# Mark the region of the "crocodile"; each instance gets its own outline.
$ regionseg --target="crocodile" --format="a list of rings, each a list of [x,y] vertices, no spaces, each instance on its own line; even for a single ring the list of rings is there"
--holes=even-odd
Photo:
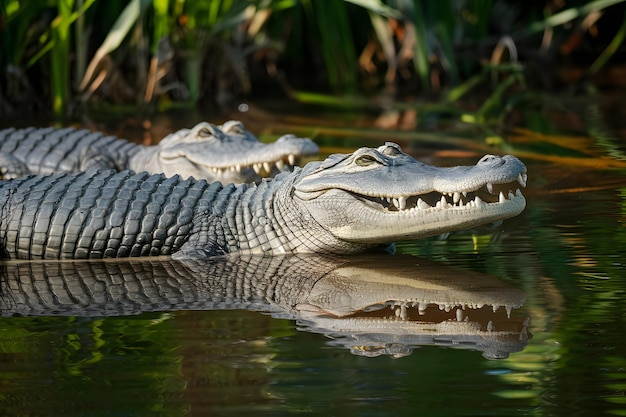
[[[487,358],[506,358],[510,353],[522,350],[529,340],[528,317],[516,312],[525,301],[524,292],[487,274],[461,270],[409,255],[366,255],[349,257],[298,254],[281,256],[228,255],[205,260],[178,260],[155,258],[108,260],[40,261],[7,261],[0,265],[0,316],[68,316],[92,318],[135,315],[147,312],[162,312],[243,309],[268,313],[277,318],[296,320],[297,327],[301,330],[327,335],[334,346],[350,349],[351,353],[367,356],[389,355],[395,357],[409,355],[415,347],[427,345],[478,350]]]
[[[476,165],[441,168],[422,163],[403,152],[397,144],[389,142],[377,148],[361,148],[350,154],[334,154],[322,161],[315,161],[257,184],[229,184],[127,171],[89,171],[80,173],[31,176],[0,182],[0,248],[5,258],[34,259],[70,259],[170,255],[180,258],[202,258],[231,253],[247,253],[273,255],[289,253],[316,253],[353,254],[405,240],[412,240],[468,228],[512,217],[523,211],[526,202],[521,190],[527,182],[526,166],[514,156],[483,156]]]
[[[63,128],[32,128],[19,129],[11,128],[0,130],[0,163],[2,179],[16,178],[30,173],[37,174],[84,171],[91,168],[108,168],[120,171],[125,169],[155,173],[163,173],[168,176],[178,175],[213,181],[241,183],[258,182],[264,177],[275,175],[281,171],[290,169],[303,158],[317,154],[320,149],[311,140],[288,134],[280,137],[273,143],[263,144],[238,121],[232,120],[218,126],[203,121],[190,129],[182,129],[168,135],[156,145],[146,146],[85,129]]]

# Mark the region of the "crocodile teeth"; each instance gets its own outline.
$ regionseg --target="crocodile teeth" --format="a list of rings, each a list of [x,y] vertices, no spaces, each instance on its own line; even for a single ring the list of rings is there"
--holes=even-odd
[[[493,204],[507,204],[508,202],[517,198],[524,198],[520,188],[499,191],[494,185],[493,193],[491,197],[484,190],[477,192],[468,192],[464,198],[464,192],[433,192],[427,193],[421,196],[383,196],[369,197],[389,211],[397,212],[410,210],[449,209],[457,210],[462,209],[474,209],[481,210]],[[499,184],[498,187],[503,188]]]
[[[456,312],[456,318],[458,322],[462,322],[464,317],[464,314],[462,309],[457,309]]]
[[[259,175],[261,170],[261,164],[253,164],[253,168],[256,174]]]
[[[283,171],[285,167],[285,164],[283,160],[279,160],[275,162],[276,166],[279,171]]]
[[[402,197],[395,198],[389,197],[385,197],[384,200],[389,204],[394,206],[395,207],[399,210],[404,210],[406,207],[406,197]]]
[[[271,173],[272,168],[271,167],[269,163],[268,162],[264,162],[263,165],[264,170],[265,170],[267,174]]]
[[[406,198],[404,197],[399,197],[397,200],[398,203],[397,206],[400,210],[404,210],[406,207]]]
[[[289,154],[287,158],[288,158],[288,160],[289,164],[293,166],[296,162],[296,158],[294,154]]]
[[[432,208],[429,204],[425,202],[420,198],[419,198],[417,202],[417,207],[420,209],[427,209]]]
[[[403,304],[400,308],[400,317],[402,320],[406,320],[408,316],[407,313],[407,307],[404,305]]]
[[[487,189],[491,195],[493,192],[493,184],[489,182],[486,185]]]
[[[518,176],[517,180],[519,184],[523,187],[526,187],[527,183],[527,177],[528,177],[526,173],[520,173]]]

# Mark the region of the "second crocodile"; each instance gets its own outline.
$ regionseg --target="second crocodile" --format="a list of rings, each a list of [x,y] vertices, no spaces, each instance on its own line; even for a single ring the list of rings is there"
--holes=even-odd
[[[167,136],[154,146],[144,146],[101,133],[88,130],[44,128],[8,129],[0,130],[0,174],[4,179],[15,178],[28,174],[41,174],[84,171],[90,168],[107,168],[119,171],[129,169],[138,172],[162,173],[169,177],[177,174],[185,178],[191,176],[197,179],[205,179],[210,182],[219,181],[223,183],[245,183],[258,182],[264,177],[272,176],[295,165],[301,158],[318,154],[319,148],[310,140],[286,134],[270,144],[263,144],[238,121],[229,121],[220,126],[202,122],[190,129],[181,129]]]

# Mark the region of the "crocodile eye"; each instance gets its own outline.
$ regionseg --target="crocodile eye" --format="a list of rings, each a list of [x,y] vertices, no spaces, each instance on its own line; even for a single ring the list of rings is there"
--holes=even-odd
[[[377,159],[370,155],[362,155],[355,160],[355,163],[360,166],[368,166],[370,165],[380,163]]]
[[[243,126],[237,124],[230,127],[230,128],[227,133],[242,134],[244,134],[244,130]]]
[[[207,137],[213,136],[213,130],[208,127],[203,127],[198,131],[197,136],[202,138]]]
[[[403,154],[403,152],[399,149],[394,146],[387,146],[382,151],[383,154],[389,156],[399,156]]]

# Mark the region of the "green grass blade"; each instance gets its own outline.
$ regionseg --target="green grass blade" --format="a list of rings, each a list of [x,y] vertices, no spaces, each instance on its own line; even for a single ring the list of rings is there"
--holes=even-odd
[[[626,0],[595,0],[583,6],[570,8],[542,20],[529,25],[520,33],[524,35],[528,35],[542,31],[546,29],[562,25],[567,23],[582,16],[585,16],[593,12],[599,11],[611,6],[622,3]]]
[[[53,46],[51,50],[51,84],[53,96],[53,111],[58,116],[63,115],[67,106],[67,102],[69,90],[69,71],[70,35],[71,14],[74,4],[74,0],[59,0],[57,3],[58,11],[58,15],[53,21],[51,27]]]
[[[151,47],[153,55],[155,54],[160,40],[169,35],[169,16],[168,12],[169,4],[169,0],[152,0],[152,4],[154,12],[153,23],[153,28],[152,47]]]
[[[132,0],[122,12],[107,35],[105,39],[95,54],[103,56],[117,49],[123,40],[130,31],[137,21],[142,11],[148,6],[149,2],[145,0]]]
[[[337,1],[309,1],[303,1],[304,8],[313,22],[315,22],[320,39],[321,49],[330,85],[336,90],[343,88],[353,92],[356,87],[356,64],[357,60],[351,28],[345,3]]]
[[[413,1],[415,6],[412,13],[415,35],[414,62],[415,68],[424,88],[427,89],[431,87],[430,77],[429,50],[427,40],[427,30],[421,1]]]
[[[10,36],[0,35],[0,43],[1,47],[0,59],[1,71],[8,63],[17,66],[21,66],[26,49],[33,39],[33,34],[29,29],[30,22],[45,11],[45,5],[38,5],[20,6],[20,2],[9,2],[5,4],[2,2],[2,12],[4,19],[4,28],[0,31],[12,35]]]
[[[343,0],[347,2],[354,4],[367,10],[370,12],[378,15],[397,19],[402,17],[401,12],[385,4],[379,0]]]
[[[489,25],[491,22],[491,13],[493,4],[493,0],[474,0],[469,2],[468,7],[475,19],[475,23],[473,26],[473,38],[477,41],[484,39],[488,34]]]
[[[100,61],[108,54],[118,48],[121,43],[133,27],[138,20],[141,13],[149,4],[149,0],[131,0],[122,12],[107,35],[105,39],[96,52],[87,69],[80,86],[80,90],[85,90],[89,82],[93,76],[96,68]]]
[[[617,51],[620,45],[623,43],[626,36],[626,11],[620,27],[615,35],[609,44],[602,52],[599,57],[595,60],[589,68],[589,73],[596,74],[608,61]]]
[[[478,74],[474,75],[461,84],[454,88],[449,91],[446,95],[445,102],[452,103],[457,101],[483,82],[485,81],[485,76],[482,72]]]
[[[456,56],[452,39],[451,34],[443,24],[437,24],[434,28],[434,33],[436,34],[440,50],[440,60],[443,67],[450,79],[450,83],[455,86],[459,81],[459,76],[458,67],[456,61]]]
[[[500,82],[493,93],[491,95],[482,105],[476,113],[477,121],[480,122],[484,121],[491,115],[498,118],[500,113],[506,110],[502,104],[503,103],[504,93],[515,84],[523,81],[521,74],[513,73]]]
[[[81,5],[77,11],[73,12],[68,15],[63,17],[64,22],[69,25],[73,23],[89,9],[97,0],[87,0]],[[27,64],[28,68],[33,65],[46,54],[54,47],[54,40],[51,35],[49,39],[34,56],[30,58]]]

